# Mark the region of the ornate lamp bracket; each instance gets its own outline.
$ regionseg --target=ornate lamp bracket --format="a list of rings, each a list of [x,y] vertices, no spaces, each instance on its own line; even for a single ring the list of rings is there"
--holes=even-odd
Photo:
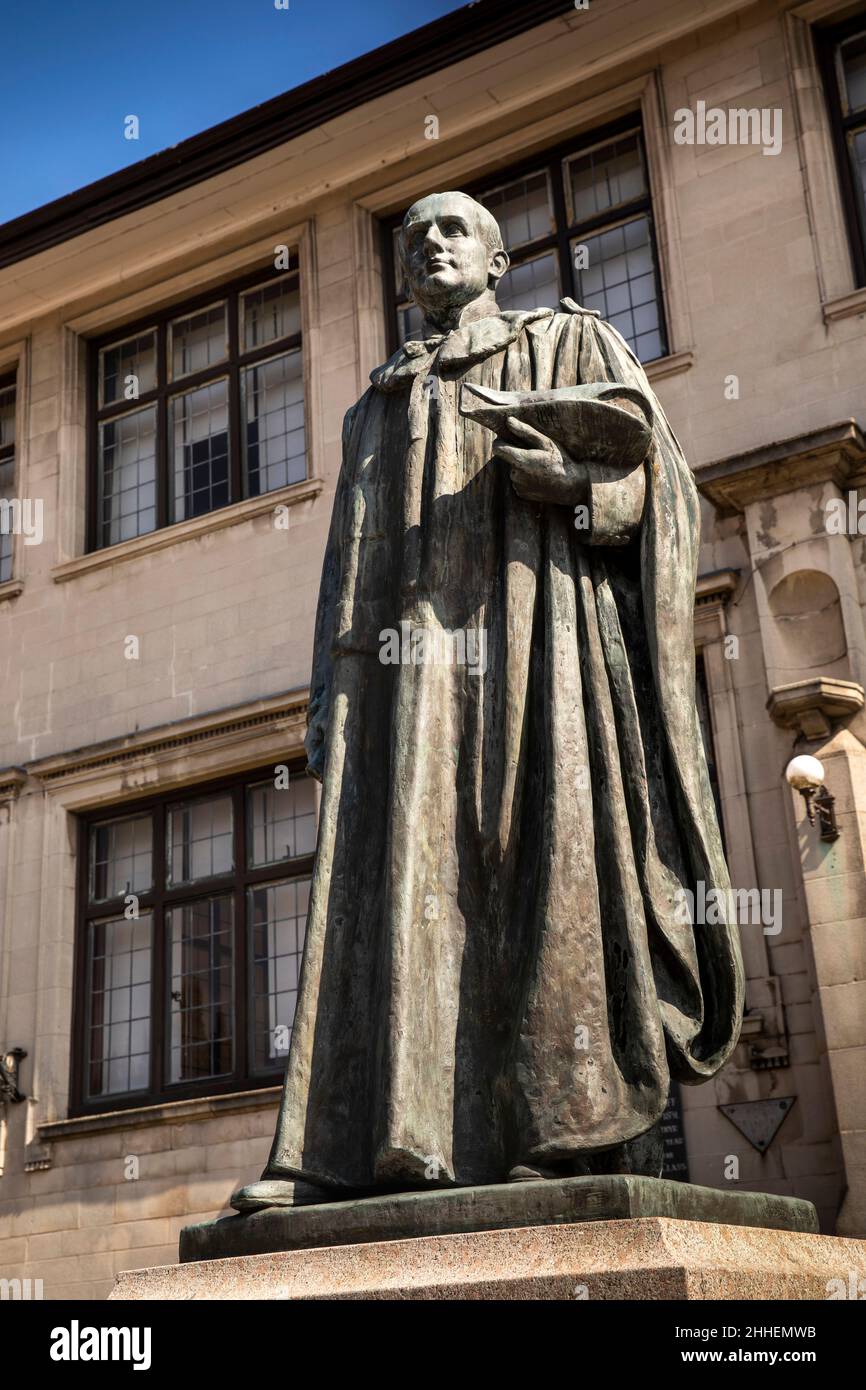
[[[835,798],[822,783],[819,789],[804,788],[800,790],[806,804],[807,815],[810,825],[814,825],[817,820],[821,841],[832,842],[839,838],[840,832],[837,825],[835,810]]]
[[[27,1055],[26,1051],[20,1048],[14,1048],[0,1057],[0,1102],[7,1103],[19,1103],[25,1100],[25,1096],[18,1087],[18,1079],[20,1063]]]

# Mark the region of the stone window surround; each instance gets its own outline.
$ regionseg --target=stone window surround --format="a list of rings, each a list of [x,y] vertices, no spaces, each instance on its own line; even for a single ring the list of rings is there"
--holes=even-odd
[[[847,223],[838,179],[835,150],[824,86],[814,47],[812,26],[820,22],[846,18],[851,10],[850,0],[808,0],[785,13],[782,19],[795,129],[799,146],[802,176],[814,251],[824,320],[829,323],[866,312],[866,287],[856,287],[847,231]]]
[[[15,462],[16,495],[22,496],[20,483],[27,475],[28,449],[29,441],[27,430],[29,399],[30,359],[29,340],[19,340],[0,349],[0,377],[15,371],[16,375],[16,429]],[[13,561],[11,578],[0,585],[0,602],[16,597],[23,589],[23,581],[20,576],[23,545],[22,536],[15,536],[13,540]]]
[[[51,570],[53,580],[61,584],[78,576],[272,512],[278,505],[292,506],[313,501],[324,487],[320,417],[321,381],[318,324],[318,303],[312,224],[307,220],[191,268],[67,320],[60,329],[63,335],[59,445],[64,461],[58,484],[57,564]],[[274,256],[276,246],[297,247],[301,292],[301,333],[305,346],[303,362],[304,397],[307,408],[307,478],[259,497],[235,501],[226,507],[96,551],[85,551],[85,505],[87,481],[87,339],[109,333],[136,318],[238,279]],[[5,349],[1,361],[14,349]]]
[[[726,835],[726,855],[732,886],[750,889],[759,885],[751,816],[740,734],[741,722],[731,663],[726,657],[725,640],[728,635],[726,606],[736,592],[741,596],[748,581],[738,570],[724,570],[698,576],[695,606],[695,646],[703,657],[722,811]],[[739,932],[746,980],[746,1011],[741,1032],[737,1066],[758,1068],[788,1065],[785,1015],[779,979],[772,975],[769,951],[765,934],[746,929]],[[685,1099],[684,1110],[687,1115],[692,1108]]]
[[[51,994],[52,962],[59,944],[74,949],[76,925],[76,836],[69,833],[71,820],[78,812],[122,808],[126,804],[163,791],[193,791],[196,785],[273,764],[288,763],[302,755],[309,691],[302,689],[188,719],[67,753],[54,754],[0,773],[0,803],[24,802],[30,795],[41,798],[43,823],[40,872],[42,900],[56,934],[47,940],[44,914],[37,927],[37,998],[29,1093],[40,1100],[28,1119],[28,1135],[35,1135],[42,1125],[67,1120],[72,1038],[69,1028],[58,1034],[40,1018],[43,1002]],[[202,1105],[204,1114],[216,1097],[172,1104]],[[0,997],[0,1026],[6,1001]],[[14,899],[9,895],[6,910],[13,910]],[[73,979],[67,981],[71,1006]],[[262,1087],[260,1082],[249,1088],[253,1094]],[[152,1111],[162,1107],[151,1105],[142,1108]]]
[[[703,656],[721,802],[727,842],[727,858],[734,885],[750,888],[758,883],[744,766],[739,732],[741,725],[730,661],[725,658],[724,646],[728,631],[726,607],[733,594],[743,588],[742,576],[734,569],[698,576],[695,609],[695,646]],[[749,974],[767,974],[767,942],[762,934],[743,933],[743,945]]]
[[[99,515],[99,501],[105,466],[101,453],[101,430],[145,410],[153,415],[153,526],[123,540],[167,529],[179,522],[210,514],[239,501],[268,497],[290,484],[248,493],[244,380],[250,369],[257,369],[276,359],[300,353],[302,367],[304,346],[300,325],[300,270],[294,250],[288,268],[276,270],[272,258],[251,272],[184,300],[153,310],[134,323],[126,323],[88,339],[89,410],[87,419],[88,469],[87,553],[120,545],[124,540],[105,541],[105,519]],[[180,468],[186,488],[188,464],[181,464],[175,456],[173,405],[221,385],[225,392],[221,407],[226,411],[226,485],[232,495],[227,503],[214,505],[173,518]],[[130,402],[119,389],[113,401],[102,400],[103,353],[140,338],[153,337],[153,382]],[[246,341],[244,296],[266,289],[286,287],[298,300],[298,329],[250,347]],[[190,326],[200,314],[221,310],[226,349],[222,358],[179,373],[171,358],[173,335],[178,322]],[[304,443],[304,477],[293,482],[307,481],[309,461]],[[160,499],[165,515],[160,521]],[[301,372],[301,393],[306,384]],[[210,479],[205,492],[214,485]]]
[[[561,295],[578,300],[578,273],[572,268],[572,250],[628,223],[646,218],[655,304],[658,311],[657,332],[665,351],[651,361],[665,360],[669,355],[666,343],[668,332],[657,254],[652,199],[640,110],[633,109],[613,122],[597,126],[558,145],[549,145],[524,160],[461,185],[463,191],[484,201],[487,196],[516,188],[527,179],[542,177],[545,184],[545,205],[550,221],[546,230],[533,232],[528,239],[515,245],[505,241],[510,258],[508,274],[535,261],[553,258]],[[641,190],[593,214],[579,213],[571,187],[571,165],[601,151],[614,149],[619,142],[637,139],[637,164],[643,176]],[[385,311],[389,356],[401,343],[400,315],[411,305],[401,276],[397,285],[395,236],[406,209],[400,209],[396,215],[379,222],[385,280]]]
[[[251,860],[253,815],[248,796],[253,787],[272,782],[276,766],[287,765],[293,783],[302,779],[316,804],[315,783],[301,773],[305,759],[278,757],[260,767],[228,775],[221,771],[214,780],[188,788],[172,787],[116,808],[109,816],[105,807],[93,814],[81,813],[76,827],[78,892],[72,1050],[71,1116],[171,1103],[177,1100],[232,1093],[281,1081],[278,1058],[257,1061],[259,1042],[255,1020],[256,980],[252,946],[253,914],[249,904],[250,893],[284,883],[299,884],[310,882],[314,855],[309,849],[285,858],[261,862]],[[89,1093],[89,1072],[94,1060],[109,1068],[114,1054],[95,1059],[90,1049],[94,988],[90,959],[90,934],[94,924],[122,920],[129,893],[142,900],[137,916],[149,919],[148,1036],[146,1045],[135,1049],[148,1055],[147,1084]],[[207,966],[172,959],[172,946],[188,945],[188,922],[183,922],[178,935],[174,914],[216,899],[232,904],[228,922],[221,917],[218,932],[231,939],[229,1004],[221,999],[228,1012],[229,1064],[200,1078],[194,1068],[171,1077],[172,1064],[194,1041],[184,1042],[180,1018],[174,1013],[173,1001],[184,1011],[209,1007],[211,996],[198,1004],[172,994],[172,986],[203,969],[218,969],[209,953]],[[232,866],[195,877],[191,872],[175,881],[171,848],[171,809],[194,807],[201,797],[231,803]],[[149,885],[133,885],[100,900],[90,892],[93,826],[121,821],[127,816],[147,817],[151,835],[151,879]],[[109,991],[117,987],[109,966],[102,988]],[[110,1032],[115,1021],[109,1006],[101,1023]],[[176,1038],[173,1021],[180,1027],[181,1041]],[[133,989],[135,979],[127,979],[125,988]],[[291,1026],[292,1019],[281,1015],[283,1022]]]
[[[368,257],[378,257],[377,221],[428,192],[433,178],[442,187],[460,187],[463,182],[476,181],[481,168],[492,176],[572,137],[590,135],[593,130],[627,114],[640,112],[649,171],[651,200],[663,304],[668,330],[668,354],[648,365],[647,376],[654,381],[689,369],[694,359],[691,324],[682,256],[674,179],[671,165],[670,128],[666,121],[660,79],[656,69],[532,123],[446,159],[436,166],[394,181],[358,198],[355,203],[356,239]],[[381,339],[381,325],[366,321],[382,312],[381,302],[374,307],[358,301],[360,351]],[[360,365],[362,377],[377,364],[366,352]],[[380,262],[374,267],[384,285]],[[357,268],[362,272],[369,270],[363,264]]]

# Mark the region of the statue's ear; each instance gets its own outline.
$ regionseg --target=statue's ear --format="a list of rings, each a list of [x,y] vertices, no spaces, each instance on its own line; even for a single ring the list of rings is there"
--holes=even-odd
[[[496,284],[506,271],[510,263],[509,254],[503,249],[498,249],[490,252],[488,287],[495,288]]]

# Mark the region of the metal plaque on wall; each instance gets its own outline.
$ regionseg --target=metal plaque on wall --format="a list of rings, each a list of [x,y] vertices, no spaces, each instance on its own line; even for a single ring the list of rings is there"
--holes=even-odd
[[[672,1081],[667,1103],[661,1122],[664,1139],[664,1165],[661,1177],[666,1179],[689,1182],[689,1175],[680,1096],[680,1089],[678,1083]]]

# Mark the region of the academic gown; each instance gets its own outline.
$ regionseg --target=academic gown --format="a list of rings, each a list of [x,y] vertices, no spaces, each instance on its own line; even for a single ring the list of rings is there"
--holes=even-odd
[[[736,925],[684,922],[682,890],[729,886],[695,708],[693,616],[700,516],[693,477],[639,363],[617,331],[566,299],[559,311],[505,312],[405,345],[380,369],[344,423],[343,458],[320,589],[309,719],[326,739],[320,826],[298,1000],[279,1120],[265,1178],[292,1178],[355,1191],[499,1182],[517,1165],[566,1165],[642,1135],[661,1117],[672,1077],[692,1084],[713,1077],[736,1044],[744,988]],[[588,525],[567,505],[524,501],[513,487],[508,466],[492,455],[493,432],[458,413],[460,385],[468,381],[506,390],[538,389],[608,380],[640,387],[653,408],[653,435],[637,493],[590,474]],[[414,628],[485,632],[485,669],[441,662],[384,664],[382,634],[407,622]]]

